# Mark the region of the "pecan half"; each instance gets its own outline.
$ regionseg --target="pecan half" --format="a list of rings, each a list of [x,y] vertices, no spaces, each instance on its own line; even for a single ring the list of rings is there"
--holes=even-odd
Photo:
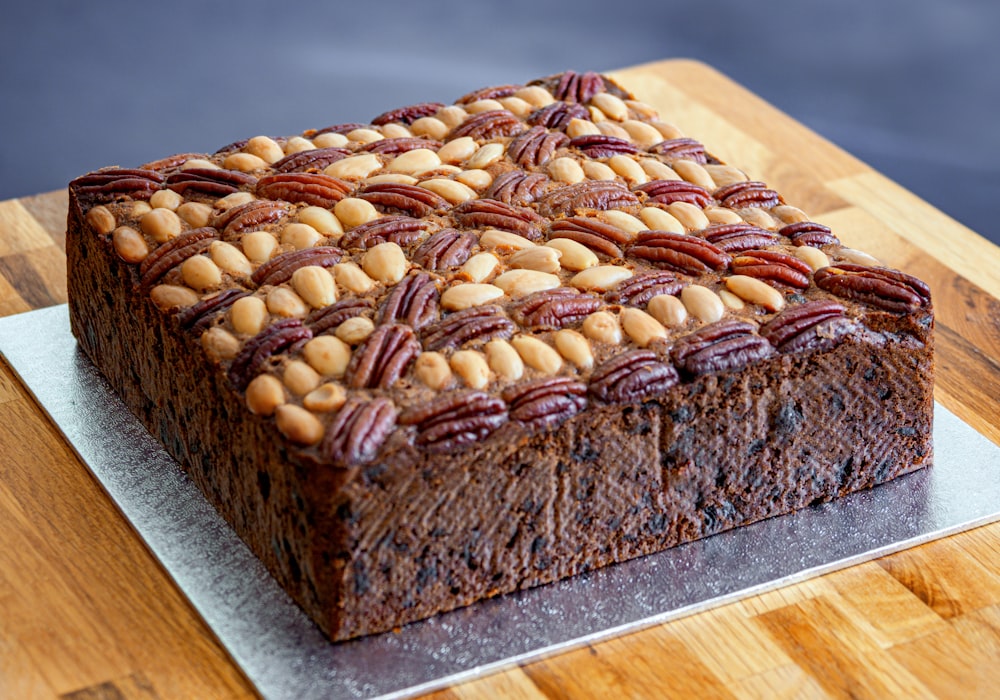
[[[256,178],[241,172],[229,170],[202,168],[191,168],[170,174],[166,181],[166,187],[186,197],[196,194],[216,198],[223,197],[251,186],[256,182]]]
[[[774,354],[774,348],[766,339],[754,333],[755,326],[747,322],[730,320],[716,322],[679,339],[672,348],[671,355],[675,365],[689,375],[695,377],[710,373],[737,369]]]
[[[706,228],[700,233],[704,238],[718,248],[728,253],[736,253],[775,244],[780,242],[780,238],[776,233],[748,224],[721,224]]]
[[[587,209],[596,210],[621,209],[625,210],[636,207],[640,200],[623,184],[616,181],[585,181],[552,190],[541,197],[538,202],[540,212],[547,216],[554,217],[561,215],[570,216]]]
[[[407,106],[387,111],[377,116],[372,120],[372,124],[380,126],[390,123],[396,122],[408,125],[421,118],[432,116],[445,106],[443,103],[435,102],[427,102]]]
[[[401,137],[397,138],[385,138],[371,142],[362,147],[362,151],[387,155],[397,155],[411,150],[420,149],[426,149],[437,151],[443,144],[439,141],[416,137]]]
[[[835,301],[817,300],[787,308],[777,315],[760,329],[760,335],[766,339],[781,353],[799,352],[809,350],[826,350],[833,347],[856,327],[856,322],[846,317],[846,309]]]
[[[522,326],[532,328],[558,329],[581,322],[589,315],[599,310],[602,305],[599,298],[569,287],[561,287],[532,294],[519,301],[512,309],[512,315]]]
[[[532,210],[524,207],[518,207],[495,200],[487,199],[474,199],[463,202],[451,210],[458,225],[464,228],[494,228],[514,233],[532,241],[540,239],[542,235],[540,226],[544,220]]]
[[[783,285],[794,288],[803,289],[808,288],[810,281],[811,267],[799,258],[775,251],[761,250],[752,250],[733,257],[731,264],[731,269],[734,274],[745,275],[759,279],[773,285]]]
[[[572,119],[580,119],[590,121],[591,117],[589,110],[581,104],[556,101],[531,113],[526,119],[527,123],[533,126],[537,126],[564,131]]]
[[[389,399],[381,397],[369,400],[358,396],[351,396],[340,410],[327,430],[321,449],[325,457],[335,463],[347,467],[370,461],[374,458],[396,426],[396,409]]]
[[[514,138],[508,146],[507,155],[514,163],[523,168],[536,167],[542,165],[551,159],[556,150],[569,142],[569,138],[559,131],[551,132],[543,126],[535,126]]]
[[[924,282],[910,275],[887,268],[869,267],[848,263],[840,263],[835,266],[822,268],[814,273],[814,281],[818,287],[838,296],[867,304],[888,311],[900,313],[910,313],[930,304],[930,289]]]
[[[289,318],[275,322],[247,341],[233,360],[228,371],[228,376],[232,384],[240,391],[244,391],[251,380],[270,357],[281,352],[302,341],[312,338],[312,331],[298,320]]]
[[[455,104],[467,104],[481,100],[492,99],[498,99],[511,96],[523,86],[510,84],[494,86],[481,88],[466,94],[456,100]]]
[[[247,138],[234,141],[215,150],[214,155],[227,154],[243,150],[250,140]]]
[[[256,186],[257,195],[262,198],[280,200],[332,209],[334,205],[353,191],[353,185],[345,181],[320,173],[296,173],[281,173],[265,176],[258,180]]]
[[[311,328],[314,335],[318,336],[329,330],[334,329],[346,320],[360,316],[371,317],[373,310],[373,302],[367,299],[351,298],[345,298],[325,307],[313,311],[305,318],[305,324]]]
[[[773,190],[768,188],[765,183],[756,181],[742,181],[717,189],[714,193],[714,197],[719,201],[721,205],[730,208],[740,208],[759,207],[768,208],[776,206],[784,201],[779,194]]]
[[[309,136],[310,138],[327,133],[331,133],[346,134],[357,129],[370,128],[371,124],[353,123],[341,123],[329,126],[311,133]]]
[[[320,172],[330,165],[350,155],[352,151],[346,148],[328,147],[297,152],[289,155],[277,161],[271,165],[272,169],[280,173],[313,171]]]
[[[174,169],[182,165],[189,160],[205,158],[205,154],[193,153],[180,153],[146,163],[140,166],[139,170],[146,170],[161,171]]]
[[[406,277],[394,287],[381,306],[379,318],[379,324],[404,323],[417,330],[431,322],[438,320],[438,308],[439,292],[433,279],[425,271]]]
[[[185,260],[207,249],[218,237],[218,231],[211,227],[203,227],[186,232],[170,240],[154,249],[141,263],[139,269],[140,278],[139,283],[139,290],[147,291],[153,287],[166,273]]]
[[[266,225],[277,221],[284,217],[288,214],[288,208],[286,204],[269,200],[253,200],[220,212],[212,218],[211,224],[222,232],[224,239],[231,240],[238,237],[242,233],[259,229]]]
[[[376,183],[364,187],[355,196],[371,203],[384,212],[399,212],[412,217],[421,218],[435,212],[443,212],[451,206],[446,200],[437,194],[422,187],[400,183]]]
[[[421,237],[429,224],[426,220],[400,215],[388,215],[357,226],[342,237],[339,242],[343,248],[365,250],[370,247],[386,242],[392,242],[402,246],[409,245]]]
[[[678,383],[679,377],[676,369],[671,364],[660,360],[651,350],[634,350],[614,357],[596,368],[590,378],[589,390],[590,394],[607,403],[634,403],[663,393]]]
[[[378,326],[368,338],[354,353],[347,371],[349,378],[349,385],[353,388],[388,388],[404,374],[409,364],[421,352],[421,346],[414,333],[413,329],[405,325],[396,324]]]
[[[514,114],[506,110],[489,110],[469,116],[460,124],[453,129],[449,136],[449,140],[467,136],[479,141],[487,141],[498,138],[517,134],[524,130],[524,125]]]
[[[572,240],[589,248],[595,252],[613,259],[622,257],[622,250],[620,246],[627,244],[633,237],[629,232],[592,217],[571,217],[553,222],[550,228],[549,239],[565,238]]]
[[[509,416],[512,421],[518,422],[532,430],[551,430],[586,408],[587,385],[568,377],[547,377],[526,382],[506,388],[501,395],[509,406]]]
[[[676,271],[694,275],[725,269],[732,260],[727,253],[709,242],[695,236],[664,231],[645,231],[638,234],[634,243],[628,250],[628,254]]]
[[[416,426],[415,444],[422,449],[435,453],[449,453],[483,440],[508,420],[507,406],[501,399],[479,391],[468,391],[441,396],[425,404],[408,409],[399,418],[401,424]]]
[[[834,235],[829,227],[815,222],[805,221],[786,225],[777,232],[781,235],[788,237],[795,246],[810,246],[819,247],[829,244],[840,244],[839,239]]]
[[[447,228],[432,235],[416,249],[412,258],[415,263],[428,270],[441,270],[461,265],[467,261],[478,240],[475,234],[470,232],[460,232],[452,228]]]
[[[586,103],[595,95],[601,92],[609,91],[620,97],[627,99],[627,94],[616,85],[607,81],[600,74],[593,72],[578,73],[574,71],[568,71],[533,81],[529,85],[540,85],[550,91],[555,99],[570,102]]]
[[[645,192],[648,196],[647,203],[654,203],[666,205],[679,201],[689,203],[704,209],[712,203],[712,196],[706,189],[696,184],[680,180],[653,180],[636,187],[635,191]]]
[[[612,291],[606,292],[606,298],[609,303],[635,306],[640,307],[645,305],[654,297],[660,295],[676,295],[685,285],[670,272],[666,271],[655,271],[651,272],[640,273],[621,283]]]
[[[423,328],[421,333],[423,342],[427,350],[435,351],[458,347],[472,341],[483,343],[495,339],[507,339],[511,337],[515,327],[499,306],[487,305],[457,311],[447,315],[439,321],[430,324]]]
[[[578,149],[588,157],[594,159],[608,158],[620,154],[636,154],[639,149],[630,141],[620,138],[603,134],[587,134],[575,137],[569,141],[569,146]]]
[[[520,206],[528,205],[544,192],[550,180],[544,173],[529,173],[518,170],[511,170],[496,177],[484,193],[483,198],[496,200],[509,204]]]
[[[290,280],[294,272],[302,267],[311,266],[331,267],[343,257],[343,250],[330,246],[319,246],[286,252],[272,258],[258,267],[251,276],[252,282],[259,287],[267,285],[279,285]]]
[[[648,148],[649,152],[664,156],[666,160],[684,159],[703,164],[707,163],[706,153],[703,144],[692,138],[683,137],[662,141]]]
[[[108,202],[120,197],[128,196],[134,199],[147,200],[163,186],[164,178],[160,173],[150,169],[120,169],[116,168],[94,172],[77,178],[68,185],[78,196],[96,202]]]
[[[248,296],[248,292],[241,289],[227,289],[200,301],[195,304],[180,311],[175,317],[181,328],[189,329],[199,334],[208,328],[212,322],[219,314],[224,312],[241,297]]]

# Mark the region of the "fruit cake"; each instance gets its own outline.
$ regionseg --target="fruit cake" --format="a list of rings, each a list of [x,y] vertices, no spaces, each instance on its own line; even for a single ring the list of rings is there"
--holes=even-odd
[[[81,348],[293,598],[333,641],[381,632],[486,598],[544,584],[868,488],[931,463],[933,305],[926,284],[849,247],[770,187],[720,159],[605,75],[569,71],[530,82],[477,89],[449,104],[430,102],[393,109],[365,123],[343,123],[285,138],[255,136],[208,154],[187,152],[134,168],[105,167],[71,182],[67,243],[71,325]]]

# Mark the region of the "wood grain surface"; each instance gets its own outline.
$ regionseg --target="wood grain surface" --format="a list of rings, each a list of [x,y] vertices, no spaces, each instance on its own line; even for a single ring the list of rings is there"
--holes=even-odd
[[[486,698],[716,697],[721,698],[975,698],[1000,697],[1000,522],[713,610],[500,672],[432,694],[436,700]],[[252,698],[254,690],[97,483],[4,364],[0,363],[0,698]],[[925,279],[933,288],[937,317],[937,400],[994,442],[1000,445],[1000,250],[705,65],[688,61],[665,61],[615,72],[623,83],[718,156],[770,184],[816,219],[832,226],[844,242]],[[0,316],[65,302],[64,192],[0,202]]]

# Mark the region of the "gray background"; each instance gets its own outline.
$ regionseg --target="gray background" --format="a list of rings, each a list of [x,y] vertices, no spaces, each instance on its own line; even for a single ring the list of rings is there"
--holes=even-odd
[[[992,212],[1000,189],[1000,42],[1000,3],[984,0],[840,0],[835,3],[712,1],[688,2],[579,2],[564,5],[521,0],[497,3],[372,0],[365,2],[39,2],[4,3],[0,40],[0,199],[57,189],[79,174],[108,164],[131,166],[179,151],[211,151],[236,139],[260,133],[284,135],[341,121],[367,121],[382,110],[417,101],[450,101],[476,86],[523,81],[562,70],[608,70],[677,56],[705,61],[988,238],[1000,243]]]

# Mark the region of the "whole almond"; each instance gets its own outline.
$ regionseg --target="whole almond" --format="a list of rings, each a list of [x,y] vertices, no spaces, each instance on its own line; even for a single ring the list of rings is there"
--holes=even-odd
[[[783,308],[785,304],[783,295],[774,288],[759,279],[744,275],[734,275],[726,279],[726,285],[729,290],[741,298],[748,302],[762,306],[770,311],[777,311]]]
[[[502,273],[492,283],[513,298],[519,298],[537,292],[556,288],[562,285],[560,278],[556,275],[531,269],[515,269]]]
[[[499,259],[493,254],[488,252],[480,252],[469,258],[460,268],[460,272],[465,274],[473,283],[481,283],[488,279],[498,267],[500,263]]]
[[[670,327],[680,326],[687,320],[688,312],[683,303],[678,297],[670,295],[661,294],[650,299],[647,305],[647,310],[654,318],[665,326]]]
[[[439,391],[444,390],[452,382],[452,372],[447,359],[440,352],[422,352],[414,362],[413,371],[418,380],[430,388]]]
[[[504,296],[504,291],[498,287],[490,284],[465,283],[451,286],[442,293],[440,304],[443,309],[455,311],[482,305],[498,299]]]
[[[569,284],[574,287],[585,290],[604,291],[611,289],[621,282],[632,277],[632,271],[625,267],[609,265],[600,265],[585,269],[575,275],[570,279]]]
[[[556,350],[540,339],[529,335],[517,335],[510,341],[524,362],[529,366],[546,374],[556,374],[563,365],[562,357]]]
[[[517,351],[508,341],[496,339],[488,342],[485,347],[487,361],[491,369],[500,377],[509,381],[520,379],[524,371],[524,363]]]
[[[658,230],[681,234],[685,233],[685,227],[677,218],[662,209],[655,207],[645,207],[640,211],[639,216],[646,226],[651,230]]]
[[[318,443],[324,435],[324,427],[321,421],[307,409],[293,404],[286,404],[276,407],[275,412],[276,425],[281,433],[292,442],[306,446]]]
[[[622,340],[621,328],[617,319],[613,314],[605,311],[599,311],[589,315],[582,324],[582,331],[589,338],[596,341],[612,345],[619,345]]]
[[[405,254],[398,244],[391,242],[384,242],[366,250],[362,258],[362,268],[370,277],[386,284],[394,284],[400,281],[405,275],[408,268],[408,262]]]
[[[628,336],[639,346],[644,348],[656,341],[667,338],[667,333],[663,325],[651,315],[639,309],[631,307],[624,307],[620,315],[622,326]]]
[[[681,299],[689,313],[696,318],[706,323],[712,323],[721,319],[725,311],[724,304],[715,292],[701,285],[691,284],[681,290]]]
[[[557,273],[561,269],[560,260],[562,253],[554,247],[544,246],[536,246],[518,251],[509,257],[507,261],[508,266],[515,269],[528,269],[552,274]]]
[[[594,363],[594,359],[590,344],[586,337],[576,330],[570,329],[561,329],[555,333],[554,338],[555,347],[563,357],[581,369],[590,369]]]
[[[490,370],[484,355],[474,350],[460,350],[453,353],[449,363],[451,367],[467,386],[474,389],[481,389],[487,386],[490,380]]]

